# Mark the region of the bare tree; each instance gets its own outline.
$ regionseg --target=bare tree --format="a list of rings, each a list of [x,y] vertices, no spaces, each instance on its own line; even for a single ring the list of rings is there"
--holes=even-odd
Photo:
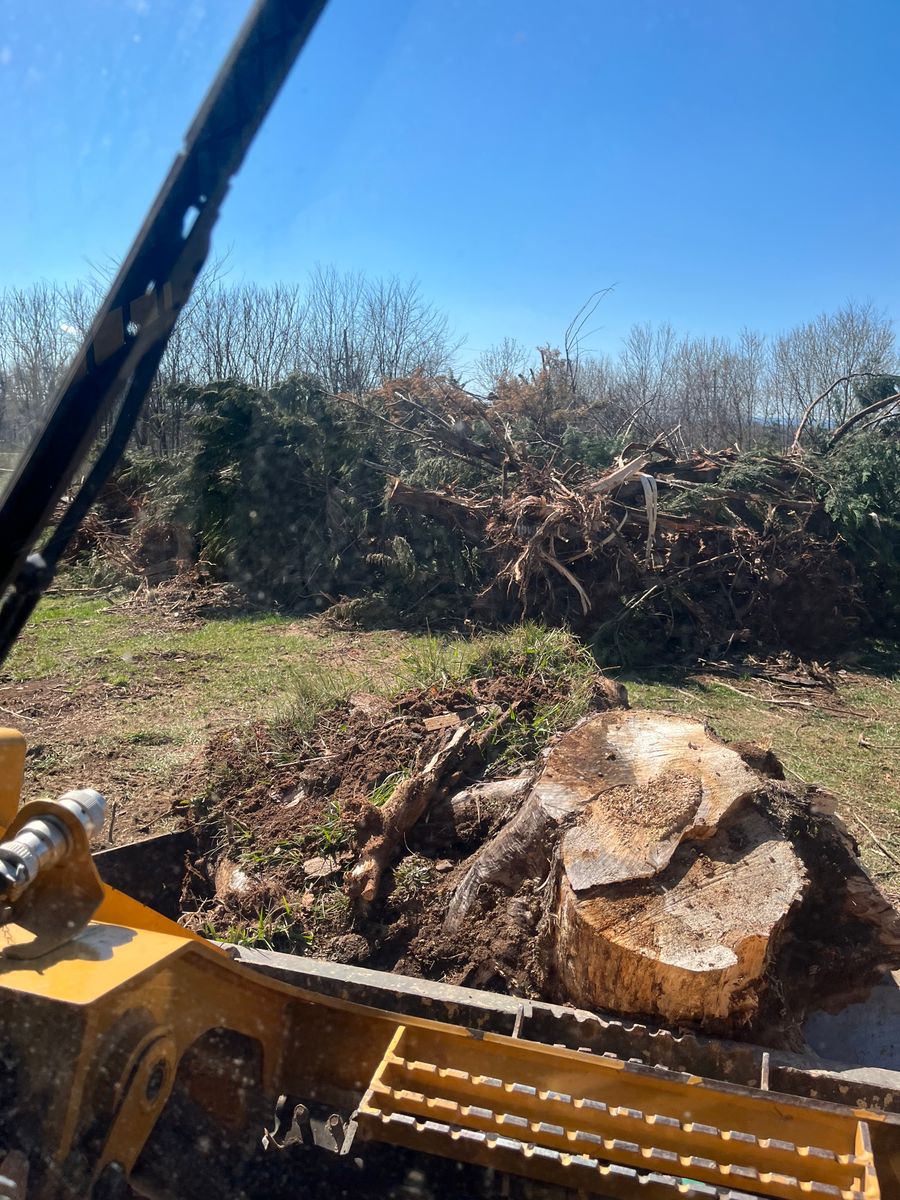
[[[30,287],[9,289],[0,294],[0,371],[3,377],[3,440],[13,446],[22,446],[30,439],[39,425],[53,390],[78,343],[78,331],[66,321],[59,289],[50,283],[39,283]]]
[[[859,378],[900,375],[900,364],[891,321],[871,304],[849,303],[771,339],[745,328],[736,339],[679,335],[669,323],[633,325],[615,358],[590,356],[583,349],[586,325],[605,293],[594,294],[569,325],[563,351],[540,347],[541,366],[525,375],[530,354],[509,336],[476,358],[476,383],[486,394],[503,392],[507,406],[526,405],[541,428],[559,438],[567,426],[593,435],[648,438],[678,426],[686,444],[736,444],[745,450],[760,442],[786,449],[798,424],[805,435],[844,428],[860,407]],[[445,314],[424,299],[416,281],[380,280],[321,266],[314,269],[305,288],[295,284],[258,285],[227,281],[227,263],[219,258],[204,273],[173,334],[135,433],[135,444],[158,454],[174,454],[185,448],[194,387],[216,379],[236,379],[265,391],[301,371],[317,376],[329,390],[362,396],[388,380],[420,372],[427,377],[450,375],[460,343],[452,337]],[[92,321],[105,281],[106,268],[73,285],[39,284],[0,292],[0,440],[9,448],[22,447],[35,432],[69,358]]]
[[[672,366],[677,343],[675,329],[666,323],[656,327],[646,324],[633,326],[626,337],[619,357],[620,379],[619,387],[622,406],[626,414],[625,424],[647,432],[662,428],[666,421],[666,398],[670,395]]]
[[[362,393],[368,382],[362,336],[365,278],[359,273],[339,273],[332,267],[317,266],[311,273],[307,293],[307,320],[304,338],[304,354],[310,370],[333,392]]]
[[[736,392],[734,399],[734,436],[732,440],[743,450],[750,450],[761,437],[766,438],[766,377],[769,349],[766,337],[758,332],[745,327],[739,335],[735,378]]]
[[[500,380],[512,378],[522,373],[527,369],[531,356],[525,346],[512,337],[504,337],[501,342],[495,344],[482,351],[473,364],[475,387],[484,394],[492,393]]]
[[[416,281],[370,280],[362,273],[343,273],[319,266],[311,274],[306,299],[306,320],[303,343],[308,370],[319,377],[331,391],[359,394],[378,386],[385,379],[407,376],[419,369],[430,376],[448,371],[459,344],[451,338],[446,316],[422,298]]]
[[[815,413],[816,426],[829,428],[846,420],[854,408],[853,377],[866,373],[891,374],[898,365],[892,325],[887,316],[870,303],[860,304],[849,302],[834,314],[824,313],[775,339],[771,364],[770,389],[776,420],[784,430],[787,443],[805,408],[817,397],[828,391],[827,402],[818,406]],[[831,388],[836,379],[842,381],[838,387]]]
[[[408,376],[418,370],[427,375],[438,375],[448,371],[460,343],[452,339],[446,316],[422,298],[419,286],[415,280],[403,283],[396,276],[385,280],[365,280],[363,293],[365,364],[371,386],[377,386],[382,380]]]

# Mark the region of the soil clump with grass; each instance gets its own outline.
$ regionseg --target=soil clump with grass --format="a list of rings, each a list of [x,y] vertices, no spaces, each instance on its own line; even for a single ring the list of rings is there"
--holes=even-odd
[[[483,965],[497,954],[497,929],[486,904],[482,942],[473,920],[463,947],[458,937],[440,934],[446,910],[446,882],[458,865],[508,818],[516,794],[483,795],[457,811],[443,797],[408,835],[401,860],[389,871],[378,899],[361,914],[344,891],[343,878],[356,858],[356,849],[399,784],[464,720],[488,727],[498,712],[512,712],[507,728],[488,745],[476,772],[482,782],[509,777],[531,760],[548,738],[547,714],[569,704],[603,703],[603,692],[568,679],[522,675],[511,671],[454,685],[411,690],[392,700],[360,693],[320,715],[313,735],[263,723],[217,736],[208,746],[202,767],[207,791],[191,813],[210,849],[187,883],[186,921],[205,932],[268,943],[277,948],[463,984],[536,992],[527,972],[516,969],[507,981],[497,972],[512,971],[512,963]],[[473,780],[459,778],[457,791]]]

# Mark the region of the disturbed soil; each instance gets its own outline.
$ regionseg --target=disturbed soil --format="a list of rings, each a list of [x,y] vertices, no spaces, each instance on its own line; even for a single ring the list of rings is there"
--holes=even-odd
[[[510,920],[486,898],[461,939],[441,931],[458,865],[510,816],[515,800],[477,800],[473,814],[457,820],[447,804],[438,802],[409,834],[398,861],[372,905],[355,904],[346,897],[341,881],[377,816],[378,791],[422,764],[458,722],[486,723],[501,710],[515,710],[514,729],[529,730],[541,708],[565,700],[567,689],[562,683],[510,674],[471,680],[464,686],[415,690],[389,701],[361,693],[321,716],[313,736],[286,740],[264,725],[220,735],[211,742],[202,765],[207,791],[193,814],[209,850],[190,875],[184,899],[185,924],[239,939],[255,929],[279,948],[309,951],[320,957],[536,997],[541,991],[541,970],[527,935],[529,920]],[[526,734],[512,759],[508,737],[497,736],[478,772],[480,778],[505,777],[516,771],[518,755],[535,751]],[[521,894],[522,916],[539,910],[529,883]],[[209,840],[209,830],[221,830],[218,842]]]
[[[193,864],[182,898],[183,924],[221,939],[258,944],[342,962],[530,998],[570,1002],[552,955],[554,910],[545,869],[518,880],[506,875],[482,889],[460,928],[446,919],[475,853],[521,811],[521,795],[493,789],[490,780],[507,779],[519,768],[525,781],[541,767],[543,739],[510,745],[508,729],[534,729],[542,709],[565,702],[569,684],[504,673],[449,688],[413,690],[390,701],[360,693],[321,716],[312,734],[292,736],[264,724],[223,734],[211,741],[201,768],[206,789],[190,813],[204,851]],[[654,882],[616,885],[607,923],[630,926],[638,939],[645,921],[648,953],[664,923],[647,897],[660,890],[660,906],[683,875],[693,873],[701,902],[716,880],[750,852],[746,837],[755,820],[769,837],[779,829],[801,857],[812,895],[761,999],[747,1005],[746,1027],[728,1018],[704,1020],[704,1030],[791,1045],[809,1008],[830,995],[847,1002],[849,976],[857,981],[854,999],[873,983],[870,959],[880,968],[882,950],[860,911],[846,914],[848,878],[861,877],[859,897],[868,885],[859,870],[854,842],[830,816],[835,800],[817,789],[785,783],[779,759],[757,746],[732,745],[761,782],[752,804],[757,814],[722,827],[709,842],[686,841]],[[484,724],[511,708],[516,721],[504,723],[471,774],[453,778],[399,845],[371,903],[353,897],[351,869],[363,852],[392,786],[417,773],[460,723]],[[677,773],[665,775],[649,819],[659,844],[690,823],[703,796],[697,780]],[[642,857],[647,789],[615,785],[603,796],[640,844],[624,846],[636,861]],[[872,928],[886,927],[885,946],[892,950],[896,917],[874,892]],[[589,706],[603,712],[616,698],[599,675]],[[599,932],[605,926],[601,911],[590,918]]]
[[[81,595],[63,598],[59,617],[26,627],[7,670],[0,674],[0,724],[20,730],[28,744],[22,799],[55,796],[75,786],[93,786],[105,794],[113,815],[99,844],[114,847],[179,825],[187,789],[197,778],[190,765],[201,758],[210,738],[289,705],[296,677],[312,670],[326,674],[390,678],[405,644],[405,633],[373,634],[361,630],[335,635],[317,621],[295,622],[240,610],[230,585],[198,584],[189,577],[171,580],[112,603],[102,594],[90,595],[90,611],[84,611]],[[247,640],[242,623],[257,620]],[[394,653],[384,653],[387,640]]]
[[[158,759],[169,751],[170,739],[167,734],[150,735],[140,745],[115,736],[123,721],[122,688],[100,681],[87,681],[74,688],[65,676],[51,676],[32,682],[0,685],[0,717],[5,725],[17,728],[26,736],[27,752],[23,800],[59,794],[74,786],[95,786],[115,804],[115,821],[103,840],[111,845],[110,834],[117,844],[152,834],[172,825],[172,792],[166,781],[137,764],[149,753]],[[166,702],[170,692],[165,680],[148,678],[129,689],[128,705],[153,706]]]

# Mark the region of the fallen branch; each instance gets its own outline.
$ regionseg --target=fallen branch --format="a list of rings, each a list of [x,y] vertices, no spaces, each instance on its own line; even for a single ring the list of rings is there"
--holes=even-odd
[[[883,378],[884,372],[855,372],[843,376],[836,380],[809,404],[803,414],[795,432],[789,451],[791,455],[801,453],[800,439],[814,409],[838,387],[842,384],[847,383],[859,378]]]
[[[723,688],[758,703],[790,707],[812,708],[816,706],[810,701],[804,701],[793,699],[777,699],[760,697],[719,680],[714,680],[712,686]]]
[[[839,426],[832,434],[827,443],[827,449],[831,450],[839,440],[849,432],[853,427],[857,425],[870,415],[900,402],[900,392],[896,392],[871,404],[854,414]]]

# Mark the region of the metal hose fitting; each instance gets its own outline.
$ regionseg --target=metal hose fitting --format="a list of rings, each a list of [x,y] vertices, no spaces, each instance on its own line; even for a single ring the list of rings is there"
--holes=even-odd
[[[14,901],[32,883],[40,871],[59,862],[72,849],[72,838],[63,820],[55,819],[51,813],[27,821],[12,839],[0,842],[0,898],[7,902]],[[55,802],[79,820],[89,838],[100,831],[103,825],[106,803],[103,795],[92,789],[77,789],[66,793]]]

